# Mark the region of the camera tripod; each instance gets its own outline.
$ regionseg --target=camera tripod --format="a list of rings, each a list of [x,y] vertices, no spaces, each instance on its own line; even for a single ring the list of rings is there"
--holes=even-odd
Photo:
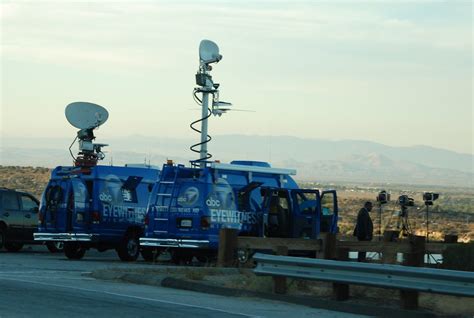
[[[429,241],[429,206],[428,204],[424,204],[426,205],[426,243],[430,242]]]
[[[400,233],[405,237],[411,234],[412,234],[411,226],[409,222],[408,215],[408,209],[405,205],[401,205],[401,209],[397,219],[396,226],[397,230],[400,230]],[[390,215],[390,219],[389,220],[386,224],[386,228],[391,224],[393,215]]]
[[[379,241],[381,241],[382,231],[382,203],[379,204],[378,217],[378,229]]]

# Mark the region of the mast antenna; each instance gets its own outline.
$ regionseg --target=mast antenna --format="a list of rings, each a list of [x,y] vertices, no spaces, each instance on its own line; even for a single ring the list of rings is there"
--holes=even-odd
[[[190,162],[192,165],[204,168],[207,160],[213,156],[207,151],[207,145],[212,139],[208,133],[208,119],[213,115],[219,117],[230,109],[231,103],[225,102],[219,100],[219,89],[220,84],[214,83],[210,74],[212,70],[211,64],[217,63],[223,58],[219,51],[219,47],[213,41],[207,40],[201,40],[199,48],[199,68],[196,74],[196,83],[198,87],[194,88],[193,95],[194,99],[202,108],[202,113],[201,118],[190,124],[191,129],[201,134],[201,141],[193,145],[189,148],[194,152],[199,153],[199,159]],[[201,121],[201,130],[193,127]],[[209,98],[212,94],[212,102],[209,107]],[[197,96],[198,92],[202,94],[202,99]],[[199,150],[195,149],[200,146]]]

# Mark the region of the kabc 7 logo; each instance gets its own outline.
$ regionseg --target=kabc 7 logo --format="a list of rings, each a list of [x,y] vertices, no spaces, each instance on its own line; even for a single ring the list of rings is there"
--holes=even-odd
[[[110,202],[112,201],[112,196],[110,194],[102,193],[99,196],[99,198],[101,201]]]
[[[220,207],[221,205],[221,204],[220,200],[216,199],[215,199],[210,198],[206,200],[206,205],[210,207]]]

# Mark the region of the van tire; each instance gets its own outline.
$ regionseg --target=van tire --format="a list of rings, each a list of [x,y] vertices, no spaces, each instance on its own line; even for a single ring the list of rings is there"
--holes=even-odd
[[[77,260],[82,259],[86,251],[85,247],[81,247],[79,243],[75,242],[65,242],[64,245],[64,251],[65,255],[68,259]]]
[[[62,242],[47,242],[46,245],[47,249],[52,253],[60,253],[64,251],[64,243]]]
[[[4,245],[7,251],[12,252],[16,252],[20,251],[23,247],[23,243],[11,242],[5,242]]]
[[[140,252],[139,243],[139,236],[134,232],[130,231],[125,234],[119,246],[116,250],[118,255],[121,260],[127,262],[136,261],[138,257]]]
[[[5,229],[0,225],[0,249],[2,249],[3,248],[5,243],[6,237]]]
[[[142,248],[141,250],[141,254],[144,260],[148,262],[154,262],[160,256],[161,252],[161,250],[157,248]]]
[[[188,251],[183,250],[179,249],[174,249],[170,251],[171,255],[171,262],[175,264],[176,265],[191,265],[193,257],[193,255]]]

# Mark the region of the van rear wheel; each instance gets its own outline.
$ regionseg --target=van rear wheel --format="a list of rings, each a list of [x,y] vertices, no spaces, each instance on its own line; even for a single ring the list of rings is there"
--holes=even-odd
[[[77,260],[82,259],[86,251],[86,249],[76,242],[65,242],[64,245],[64,252],[67,258],[70,259]]]
[[[62,242],[47,242],[46,245],[47,249],[52,253],[58,253],[63,252],[64,248],[64,243]]]
[[[7,251],[12,252],[16,252],[20,251],[23,247],[23,245],[22,243],[12,242],[6,242],[4,245]]]
[[[127,232],[119,246],[116,250],[119,257],[122,261],[126,261],[128,262],[132,261],[136,261],[139,255],[140,250],[139,245],[139,237],[133,232]]]

